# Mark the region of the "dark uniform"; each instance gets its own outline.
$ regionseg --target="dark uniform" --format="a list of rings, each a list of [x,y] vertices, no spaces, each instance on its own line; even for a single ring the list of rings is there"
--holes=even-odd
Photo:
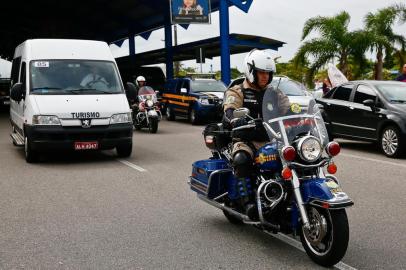
[[[230,116],[229,109],[248,108],[250,111],[250,116],[255,119],[263,117],[262,112],[262,103],[265,92],[265,90],[252,87],[246,80],[241,84],[233,87],[227,90],[225,96],[224,109],[226,120],[231,121]],[[235,144],[234,142],[232,154],[234,155],[238,151],[243,150],[250,154],[251,158],[254,159],[254,152],[264,145],[268,142],[268,138],[264,128],[258,130],[251,136],[252,140],[248,141],[240,140],[238,138],[234,138]],[[290,103],[288,97],[279,90],[274,89],[276,98],[276,107],[282,110],[281,114],[287,113],[290,107]]]

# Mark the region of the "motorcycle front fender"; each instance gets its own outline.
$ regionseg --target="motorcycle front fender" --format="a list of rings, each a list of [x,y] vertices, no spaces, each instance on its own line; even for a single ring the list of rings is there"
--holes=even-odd
[[[354,203],[345,192],[343,192],[341,188],[337,182],[330,178],[313,178],[315,179],[306,180],[302,181],[300,186],[302,197],[304,204],[308,204],[314,206],[332,210],[346,208],[352,206]]]
[[[152,118],[156,117],[154,118],[158,118],[158,114],[155,110],[151,110],[149,111],[148,112],[148,117]]]

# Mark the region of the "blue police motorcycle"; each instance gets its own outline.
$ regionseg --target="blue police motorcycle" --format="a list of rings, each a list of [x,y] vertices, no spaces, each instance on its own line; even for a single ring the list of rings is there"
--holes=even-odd
[[[270,141],[258,149],[256,153],[254,177],[242,181],[234,177],[232,165],[232,133],[246,129],[256,129],[258,120],[248,118],[248,124],[235,128],[231,131],[223,129],[222,124],[209,125],[204,132],[206,146],[211,149],[212,157],[205,160],[200,160],[193,163],[189,184],[192,190],[196,192],[199,199],[222,210],[229,221],[235,224],[250,224],[266,232],[299,235],[305,251],[312,260],[321,266],[331,266],[337,263],[344,257],[349,242],[349,227],[345,208],[353,206],[353,202],[341,188],[338,180],[333,174],[338,170],[332,158],[340,152],[340,147],[337,142],[330,142],[318,105],[312,102],[305,113],[298,104],[291,104],[291,115],[283,115],[273,102],[273,89],[267,89],[263,99],[263,117],[261,121]],[[252,201],[256,207],[256,215],[248,215],[243,206],[248,200]],[[234,117],[249,117],[248,109],[243,108],[234,111]]]

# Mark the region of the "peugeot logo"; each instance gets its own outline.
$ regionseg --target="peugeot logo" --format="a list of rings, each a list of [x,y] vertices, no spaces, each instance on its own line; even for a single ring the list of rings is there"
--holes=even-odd
[[[81,122],[82,128],[90,128],[91,126],[91,119],[82,119]]]

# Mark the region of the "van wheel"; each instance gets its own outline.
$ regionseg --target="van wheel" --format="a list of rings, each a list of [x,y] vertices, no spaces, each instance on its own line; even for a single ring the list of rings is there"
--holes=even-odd
[[[404,146],[404,142],[400,134],[400,132],[398,128],[394,126],[389,126],[385,128],[384,128],[381,134],[380,139],[380,145],[381,149],[386,156],[393,158],[398,157],[402,154],[403,154]]]
[[[25,137],[25,147],[24,145],[25,153],[25,158],[27,163],[34,163],[38,161],[38,153],[32,149],[31,140],[26,135]]]
[[[131,156],[132,150],[132,143],[127,143],[129,144],[124,144],[117,146],[116,145],[116,149],[118,157],[125,158]]]
[[[189,119],[190,123],[194,125],[198,123],[199,121],[198,116],[197,118],[196,112],[193,108],[191,111],[190,109],[189,115]]]
[[[166,119],[170,121],[174,121],[175,119],[175,115],[170,107],[167,104],[166,109]]]

